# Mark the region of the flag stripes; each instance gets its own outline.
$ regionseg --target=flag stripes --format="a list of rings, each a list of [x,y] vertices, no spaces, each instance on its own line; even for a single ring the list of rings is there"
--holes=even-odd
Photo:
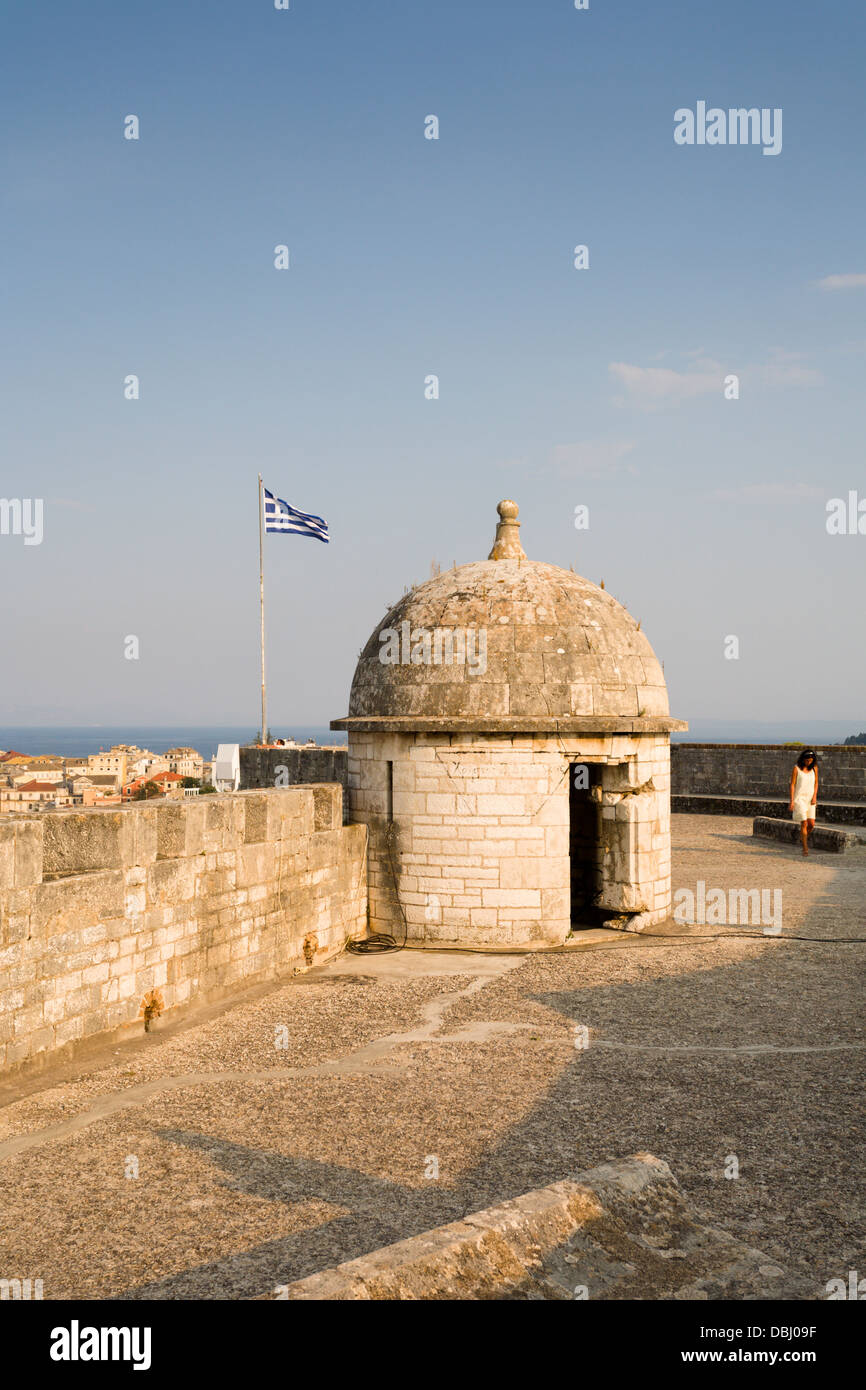
[[[328,524],[320,517],[305,513],[291,506],[283,500],[276,497],[267,489],[263,487],[265,531],[270,532],[278,532],[302,535],[313,537],[325,543],[329,543]]]

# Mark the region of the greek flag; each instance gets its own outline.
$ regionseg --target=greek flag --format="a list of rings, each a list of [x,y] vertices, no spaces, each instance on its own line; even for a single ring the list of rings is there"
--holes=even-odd
[[[325,543],[329,543],[328,525],[321,517],[304,513],[291,506],[264,488],[264,503],[265,531],[291,533],[313,537]]]

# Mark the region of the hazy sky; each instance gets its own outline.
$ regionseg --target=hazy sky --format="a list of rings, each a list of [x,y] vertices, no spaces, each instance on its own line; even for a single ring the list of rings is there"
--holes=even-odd
[[[864,723],[864,536],[826,533],[827,499],[866,493],[863,447],[866,279],[864,172],[866,9],[854,1],[591,0],[588,12],[565,0],[295,0],[282,12],[268,0],[89,0],[8,5],[2,23],[3,388],[0,497],[44,499],[44,541],[0,534],[2,722],[258,722],[258,470],[274,493],[329,520],[332,544],[277,535],[266,538],[271,721],[318,724],[345,713],[356,656],[387,607],[431,569],[487,557],[502,496],[519,501],[526,554],[600,579],[638,617],[665,666],[673,713],[685,718],[839,718]],[[706,106],[782,108],[783,148],[674,144],[675,110]],[[290,247],[290,270],[274,269],[276,245]],[[740,399],[724,399],[724,377],[738,374]],[[140,377],[140,400],[123,399],[128,374]],[[573,268],[575,245],[589,246],[589,269]],[[140,140],[123,138],[128,114],[140,118]],[[589,530],[574,529],[576,505],[589,506]],[[424,399],[427,375],[439,376],[439,400]],[[124,659],[127,636],[139,637],[140,659]],[[724,659],[728,635],[739,637],[740,659]],[[427,116],[439,117],[439,140],[425,139]]]

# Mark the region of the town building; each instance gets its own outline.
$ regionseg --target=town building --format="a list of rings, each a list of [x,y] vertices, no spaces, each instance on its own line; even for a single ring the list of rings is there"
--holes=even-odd
[[[23,781],[19,780],[12,786],[0,787],[0,815],[21,813],[26,814],[73,805],[73,799],[62,782],[29,779]]]
[[[155,754],[146,749],[135,755],[130,755],[127,760],[126,775],[128,782],[139,778],[146,778],[158,772],[169,770],[168,761],[164,755]]]
[[[122,786],[128,779],[128,767],[131,753],[140,754],[142,750],[133,750],[122,745],[118,745],[107,751],[102,750],[98,753],[89,755],[87,760],[88,772],[101,775],[115,775],[117,786]]]
[[[164,756],[167,764],[167,769],[182,776],[201,780],[203,773],[203,757],[192,747],[179,747],[168,750]]]
[[[85,777],[77,775],[67,778],[67,786],[73,796],[74,803],[82,806],[120,804],[121,797],[116,778],[114,774],[91,774]]]
[[[45,782],[57,784],[65,782],[65,772],[61,764],[59,768],[53,765],[46,766],[32,762],[27,768],[20,771],[12,771],[9,775],[10,784],[15,786],[34,779]]]

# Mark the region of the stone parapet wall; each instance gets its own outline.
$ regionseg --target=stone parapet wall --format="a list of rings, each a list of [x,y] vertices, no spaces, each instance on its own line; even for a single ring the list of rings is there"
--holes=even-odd
[[[759,816],[792,819],[788,799],[776,798],[692,795],[671,795],[671,810],[673,814],[687,814],[755,817]],[[819,799],[817,810],[817,821],[828,824],[859,826],[866,825],[866,803],[840,802],[831,802]]]
[[[569,852],[569,781],[571,764],[583,761],[600,764],[602,908],[634,915],[639,926],[664,919],[669,913],[670,891],[668,739],[666,735],[558,736],[454,734],[447,740],[435,735],[353,733],[350,737],[348,777],[352,818],[370,826],[370,929],[409,939],[483,945],[563,942],[571,930],[571,864]]]
[[[348,798],[345,792],[347,784],[347,759],[348,751],[346,747],[308,747],[280,748],[249,745],[240,747],[241,790],[339,782],[344,789],[343,822],[348,823]]]
[[[208,796],[182,802],[139,803],[117,810],[56,811],[37,818],[0,818],[0,1068],[30,1067],[61,1058],[86,1039],[142,1028],[145,997],[158,990],[167,1012],[226,997],[235,991],[326,960],[366,928],[366,832],[363,826],[342,826],[342,787],[333,784]]]
[[[694,795],[787,798],[792,770],[802,749],[780,745],[673,743],[671,747],[671,790],[674,797]],[[819,759],[819,800],[866,803],[866,746],[814,745]]]

